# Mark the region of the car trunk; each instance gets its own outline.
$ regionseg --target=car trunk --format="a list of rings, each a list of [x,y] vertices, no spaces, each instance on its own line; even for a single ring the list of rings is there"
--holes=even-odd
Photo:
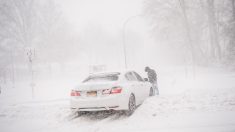
[[[112,81],[114,82],[90,82],[84,83],[76,87],[75,90],[79,91],[81,92],[81,96],[84,97],[101,97],[106,96],[108,95],[103,95],[102,92],[103,90],[107,90],[107,89],[111,90],[112,87],[117,86],[117,81]]]

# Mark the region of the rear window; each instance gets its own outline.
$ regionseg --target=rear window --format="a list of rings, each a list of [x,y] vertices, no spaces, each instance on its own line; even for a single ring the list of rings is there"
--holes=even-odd
[[[100,75],[96,75],[90,76],[86,79],[83,81],[83,83],[88,82],[96,82],[111,81],[117,81],[119,77],[120,74],[118,73],[116,74],[112,74]]]

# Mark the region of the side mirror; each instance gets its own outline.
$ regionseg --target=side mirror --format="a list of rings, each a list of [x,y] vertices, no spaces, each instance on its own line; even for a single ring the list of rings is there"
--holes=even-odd
[[[144,81],[149,81],[148,78],[144,78]]]

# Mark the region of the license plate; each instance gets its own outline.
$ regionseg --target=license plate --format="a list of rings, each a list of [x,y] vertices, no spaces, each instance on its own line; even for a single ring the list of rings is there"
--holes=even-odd
[[[89,91],[88,93],[87,91],[87,96],[90,97],[96,97],[97,95],[97,91]]]

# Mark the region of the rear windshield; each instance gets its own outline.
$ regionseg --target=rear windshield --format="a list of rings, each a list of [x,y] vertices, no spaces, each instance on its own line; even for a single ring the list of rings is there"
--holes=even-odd
[[[84,83],[87,82],[96,82],[111,81],[117,81],[119,77],[119,74],[111,74],[107,75],[96,75],[90,76],[86,79],[82,82]]]

